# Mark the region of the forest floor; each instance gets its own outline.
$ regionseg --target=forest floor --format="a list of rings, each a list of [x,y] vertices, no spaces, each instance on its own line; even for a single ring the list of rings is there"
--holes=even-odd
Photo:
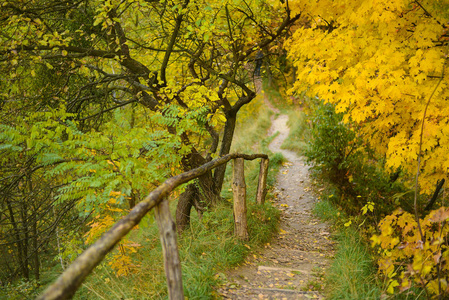
[[[273,239],[271,244],[266,244],[263,250],[255,250],[248,258],[245,263],[226,273],[225,283],[217,289],[217,293],[224,299],[323,299],[323,279],[325,270],[333,256],[333,242],[329,240],[329,228],[327,224],[322,223],[312,215],[312,208],[317,199],[317,195],[312,188],[312,180],[309,176],[308,167],[305,163],[305,158],[297,156],[294,152],[279,148],[287,137],[289,132],[287,124],[288,116],[280,114],[272,123],[270,134],[280,133],[268,147],[273,152],[281,152],[288,162],[284,163],[277,177],[277,182],[274,192],[276,198],[275,204],[281,211],[281,220],[279,234]]]

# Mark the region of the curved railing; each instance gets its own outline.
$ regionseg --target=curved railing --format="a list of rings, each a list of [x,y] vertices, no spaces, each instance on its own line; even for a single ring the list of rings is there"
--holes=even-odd
[[[170,192],[180,185],[198,177],[215,168],[226,163],[232,159],[234,160],[234,175],[233,182],[235,235],[240,239],[244,240],[248,238],[246,215],[246,188],[243,169],[245,160],[261,159],[258,187],[256,197],[258,203],[264,203],[266,191],[266,181],[268,169],[268,156],[264,154],[256,154],[250,155],[234,153],[213,160],[201,166],[168,179],[149,194],[144,200],[140,202],[123,218],[78,257],[59,277],[52,285],[51,284],[37,300],[71,299],[84,280],[114,247],[151,209],[155,208],[155,217],[159,228],[164,258],[168,290],[170,299],[184,300],[181,271],[181,266],[177,247],[176,228],[170,213],[167,198]]]

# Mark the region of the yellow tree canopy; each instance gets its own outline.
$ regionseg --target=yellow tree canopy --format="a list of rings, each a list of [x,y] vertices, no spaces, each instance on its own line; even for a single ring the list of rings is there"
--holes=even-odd
[[[401,167],[410,174],[416,172],[423,118],[426,111],[422,141],[422,151],[420,185],[422,193],[431,193],[438,179],[447,178],[449,163],[449,74],[447,64],[449,33],[449,0],[424,0],[420,1],[398,0],[362,0],[318,1],[298,0],[291,3],[292,10],[301,11],[308,16],[304,26],[296,30],[286,45],[298,71],[294,90],[307,92],[335,105],[337,112],[345,112],[345,121],[357,124],[361,133],[374,150],[386,157],[386,166],[392,170]]]

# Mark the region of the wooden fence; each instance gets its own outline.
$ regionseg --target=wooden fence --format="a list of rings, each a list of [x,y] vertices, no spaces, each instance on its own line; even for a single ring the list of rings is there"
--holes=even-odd
[[[59,277],[55,282],[46,289],[42,295],[37,298],[38,300],[71,299],[84,280],[114,247],[151,209],[155,208],[155,218],[158,224],[163,251],[168,290],[170,299],[184,300],[182,281],[181,266],[178,250],[175,224],[170,213],[167,197],[171,191],[180,185],[198,177],[215,168],[233,159],[234,161],[233,183],[235,234],[239,239],[244,240],[248,239],[246,212],[246,186],[244,176],[244,160],[261,159],[258,186],[256,196],[257,203],[264,204],[266,192],[266,183],[268,168],[268,156],[264,154],[255,154],[251,155],[232,153],[211,161],[199,167],[168,179],[149,194],[144,200],[140,202],[123,218],[77,258]]]

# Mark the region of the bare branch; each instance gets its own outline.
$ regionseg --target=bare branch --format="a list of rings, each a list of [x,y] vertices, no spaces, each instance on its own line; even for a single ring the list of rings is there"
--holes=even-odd
[[[100,115],[105,113],[116,109],[127,105],[133,103],[138,102],[139,100],[135,98],[134,99],[124,102],[118,105],[101,111],[95,114],[79,119],[76,120],[81,121],[82,121],[93,118]]]

